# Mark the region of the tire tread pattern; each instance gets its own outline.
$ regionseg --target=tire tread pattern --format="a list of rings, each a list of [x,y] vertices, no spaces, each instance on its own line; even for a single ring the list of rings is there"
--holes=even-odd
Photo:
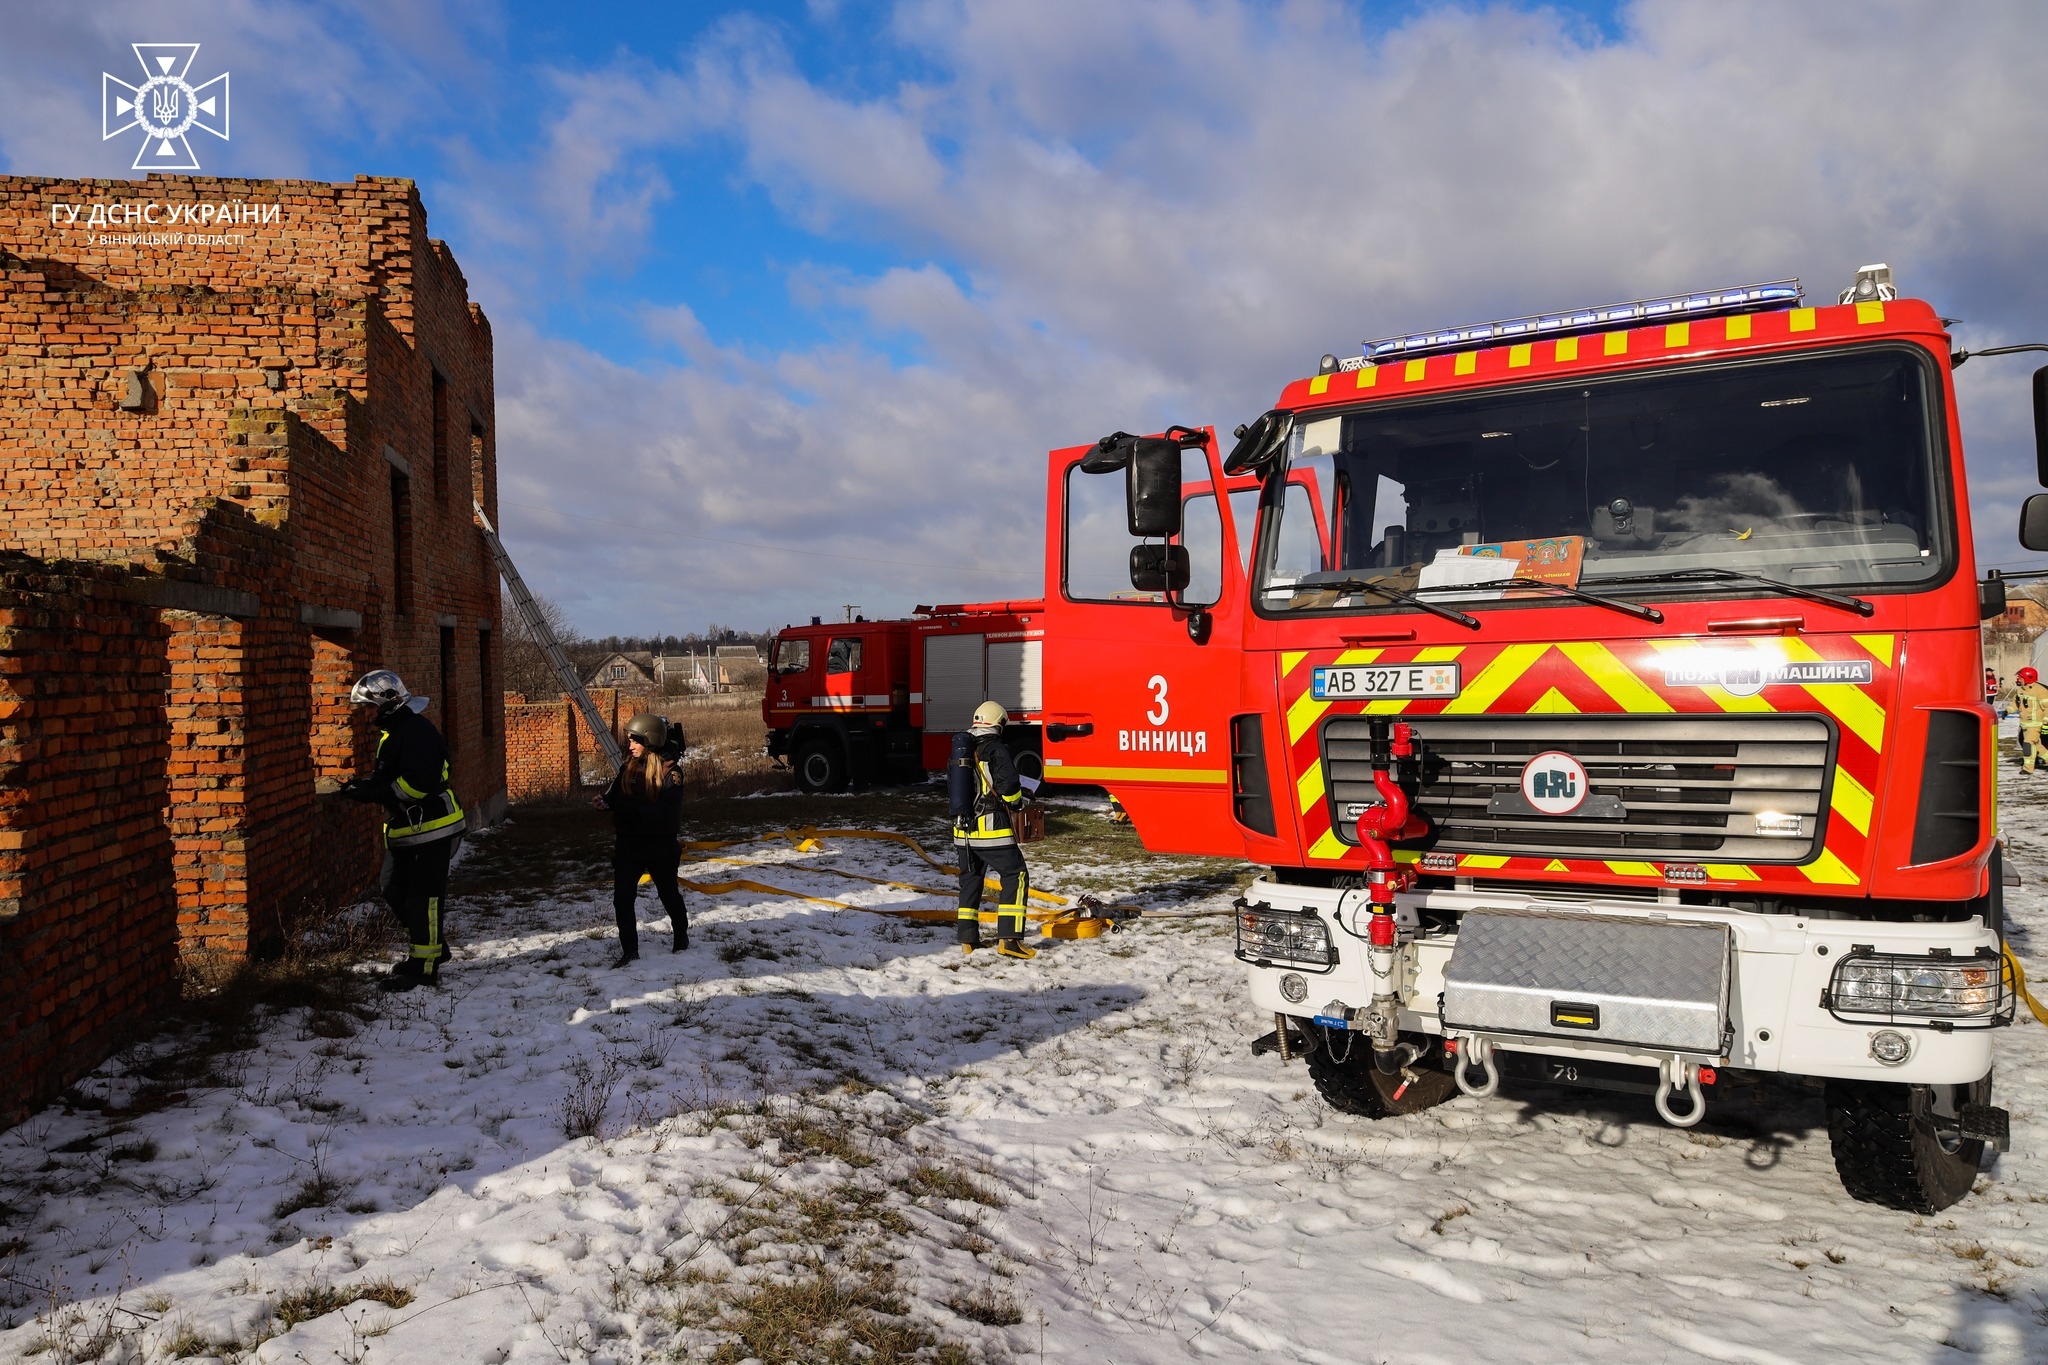
[[[1844,1188],[1856,1200],[1908,1212],[1930,1215],[1945,1209],[1967,1194],[1974,1183],[1983,1143],[1967,1140],[1953,1153],[1944,1152],[1929,1126],[1916,1121],[1910,1087],[1882,1082],[1829,1081],[1824,1095],[1833,1160]]]

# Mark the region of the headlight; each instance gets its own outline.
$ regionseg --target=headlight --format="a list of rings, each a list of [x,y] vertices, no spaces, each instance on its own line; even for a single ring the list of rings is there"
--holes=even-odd
[[[1908,1016],[1947,1020],[1973,1020],[1984,1026],[2010,1016],[2013,1004],[1997,955],[1983,949],[1976,957],[1960,958],[1857,953],[1843,960],[1835,969],[1824,1006],[1838,1017],[1843,1015],[1895,1017]]]
[[[1311,912],[1278,910],[1262,905],[1254,907],[1240,907],[1237,919],[1237,958],[1264,966],[1285,964],[1326,971],[1336,960],[1328,927]]]

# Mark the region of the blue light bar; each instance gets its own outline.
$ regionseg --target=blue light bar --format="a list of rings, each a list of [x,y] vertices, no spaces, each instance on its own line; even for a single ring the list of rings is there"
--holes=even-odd
[[[1465,328],[1367,341],[1359,364],[1379,364],[1387,361],[1553,337],[1580,335],[1666,321],[1693,319],[1798,306],[1804,295],[1797,278],[1723,290],[1634,301],[1568,312],[1514,318]]]

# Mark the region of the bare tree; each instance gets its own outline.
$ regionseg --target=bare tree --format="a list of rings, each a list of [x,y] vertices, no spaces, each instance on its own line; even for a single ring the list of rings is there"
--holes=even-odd
[[[551,700],[562,696],[562,688],[538,640],[507,592],[501,601],[506,638],[503,663],[504,688],[519,693],[531,701]],[[580,643],[581,638],[564,610],[546,598],[535,595],[534,602],[560,645],[567,647]]]

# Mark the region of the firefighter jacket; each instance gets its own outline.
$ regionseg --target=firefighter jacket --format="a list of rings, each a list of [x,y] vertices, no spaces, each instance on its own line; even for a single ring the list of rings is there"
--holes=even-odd
[[[644,842],[672,841],[679,836],[684,791],[681,764],[665,751],[663,757],[670,760],[658,787],[650,793],[641,783],[627,781],[627,772],[637,764],[629,757],[604,791],[602,799],[612,815],[616,834],[621,841]]]
[[[2048,685],[2037,682],[2015,688],[2015,700],[2021,727],[2025,729],[2037,729],[2048,723]]]
[[[343,794],[359,802],[383,804],[386,812],[385,838],[387,846],[395,848],[428,844],[463,834],[465,817],[450,784],[450,769],[445,741],[433,723],[402,705],[380,720],[374,767],[370,775],[347,784]]]
[[[1011,814],[1024,804],[1026,796],[1018,777],[1010,751],[996,735],[976,735],[973,753],[974,798],[972,812],[955,823],[956,841],[977,848],[1013,846],[1017,843]]]

